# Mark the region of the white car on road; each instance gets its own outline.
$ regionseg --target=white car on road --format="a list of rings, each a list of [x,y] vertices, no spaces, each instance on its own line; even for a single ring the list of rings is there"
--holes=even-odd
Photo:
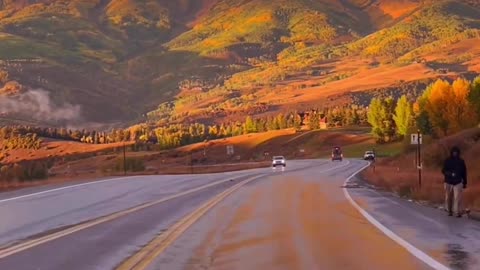
[[[281,166],[286,167],[286,161],[285,157],[281,156],[274,156],[272,160],[272,167]]]
[[[372,151],[366,151],[364,155],[364,160],[373,160],[371,161],[375,160],[375,153]]]

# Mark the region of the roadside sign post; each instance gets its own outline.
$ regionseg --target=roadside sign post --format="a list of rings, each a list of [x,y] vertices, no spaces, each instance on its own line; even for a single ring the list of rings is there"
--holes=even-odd
[[[191,173],[192,175],[194,171],[193,156],[193,151],[190,151],[190,165]]]
[[[123,146],[123,161],[124,173],[125,177],[127,175],[126,160],[126,146],[124,141]]]
[[[411,134],[411,144],[413,145],[417,145],[416,153],[416,157],[415,155],[416,163],[415,161],[418,171],[418,176],[419,188],[421,188],[422,184],[422,163],[421,152],[422,138],[423,140],[422,135],[420,132],[420,130],[418,130],[416,134]]]
[[[234,149],[233,145],[227,145],[226,149],[227,151],[227,155],[230,156],[234,155]]]

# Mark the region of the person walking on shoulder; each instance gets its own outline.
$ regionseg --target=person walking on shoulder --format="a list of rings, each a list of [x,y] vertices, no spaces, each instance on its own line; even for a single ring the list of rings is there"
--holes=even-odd
[[[450,156],[445,161],[443,167],[442,172],[445,178],[445,208],[448,212],[451,217],[454,213],[457,217],[461,217],[463,209],[461,209],[462,197],[462,191],[467,188],[467,169],[464,161],[460,155],[460,149],[457,147],[452,147],[450,152]]]

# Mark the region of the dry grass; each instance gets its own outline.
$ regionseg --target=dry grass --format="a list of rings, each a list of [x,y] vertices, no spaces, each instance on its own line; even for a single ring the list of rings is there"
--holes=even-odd
[[[439,203],[443,202],[444,191],[443,190],[443,177],[440,172],[442,161],[448,156],[448,149],[455,145],[459,146],[463,152],[463,156],[467,164],[468,172],[468,187],[465,191],[464,202],[465,206],[474,210],[480,211],[480,170],[478,166],[480,159],[480,128],[475,128],[450,137],[439,140],[425,147],[424,164],[424,168],[422,180],[422,188],[418,189],[418,172],[414,166],[414,157],[412,153],[396,158],[391,159],[379,160],[375,166],[375,171],[372,167],[363,173],[364,179],[373,184],[398,194],[420,200],[425,200],[435,203]]]
[[[386,64],[373,68],[370,65],[370,61],[357,57],[353,57],[346,59],[341,59],[316,66],[315,68],[321,70],[329,70],[329,74],[318,76],[312,76],[301,74],[297,74],[289,78],[270,87],[247,88],[244,92],[245,96],[252,91],[255,91],[256,101],[268,104],[276,108],[275,111],[290,110],[293,108],[297,108],[299,104],[311,104],[315,106],[329,98],[333,99],[336,102],[341,102],[342,95],[352,92],[362,92],[387,87],[400,86],[401,83],[405,83],[428,79],[433,79],[437,78],[441,75],[433,70],[425,64],[414,64],[403,66],[399,66],[391,64]],[[195,104],[191,104],[190,110],[195,111],[202,110],[207,105],[222,102],[218,97],[212,97]],[[328,78],[341,74],[352,74],[351,76],[341,80],[327,82],[323,84]],[[228,108],[229,111],[235,111],[235,108]],[[437,58],[443,58],[443,56],[437,56]]]
[[[376,164],[375,169],[370,168],[363,173],[363,177],[376,186],[386,190],[394,192],[403,197],[407,197],[422,200],[426,200],[435,203],[441,203],[443,200],[443,181],[440,176],[434,172],[425,172],[422,174],[423,178],[422,187],[420,190],[417,176],[418,174],[416,170],[412,168],[407,169],[391,166],[384,166]]]
[[[22,149],[18,149],[2,153],[6,157],[1,161],[4,163],[14,163],[22,161],[36,160],[40,160],[53,157],[62,157],[73,156],[112,150],[123,147],[123,143],[99,144],[87,144],[78,142],[53,140],[45,140],[42,144],[40,149],[36,150]],[[127,142],[126,145],[130,145],[134,142]]]
[[[404,0],[394,0],[396,1],[389,0],[385,0],[387,1],[382,1],[379,5],[379,7],[385,14],[390,16],[394,19],[396,19],[410,13],[416,9],[417,9],[419,5],[418,1]]]

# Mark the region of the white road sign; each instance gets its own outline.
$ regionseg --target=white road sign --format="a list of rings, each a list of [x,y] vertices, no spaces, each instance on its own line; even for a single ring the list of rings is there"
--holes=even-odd
[[[234,153],[234,149],[233,145],[227,145],[227,155],[233,155]]]
[[[420,134],[421,135],[415,134],[411,134],[411,144],[414,145],[422,144],[422,135]]]

